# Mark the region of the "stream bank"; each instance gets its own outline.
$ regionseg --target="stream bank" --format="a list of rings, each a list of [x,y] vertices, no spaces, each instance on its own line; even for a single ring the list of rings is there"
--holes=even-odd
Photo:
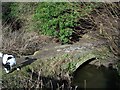
[[[104,40],[106,39],[90,39],[92,38],[90,34],[88,34],[84,36],[83,40],[74,44],[75,45],[55,45],[49,46],[40,50],[35,52],[33,55],[25,56],[18,58],[17,59],[17,66],[21,67],[21,69],[20,71],[16,71],[15,69],[10,73],[3,76],[3,79],[6,86],[2,86],[4,87],[13,85],[14,87],[15,82],[16,82],[17,87],[22,88],[26,86],[20,84],[24,83],[29,84],[30,84],[34,83],[36,86],[36,82],[43,80],[38,84],[43,88],[45,84],[46,89],[51,87],[51,85],[48,86],[50,87],[46,87],[46,84],[51,82],[52,84],[56,82],[58,82],[58,86],[61,87],[62,87],[63,84],[67,85],[67,86],[63,88],[70,87],[77,88],[77,81],[74,81],[75,78],[74,77],[73,73],[75,72],[80,73],[75,75],[83,75],[79,77],[81,77],[86,75],[87,74],[83,72],[85,72],[92,73],[90,72],[89,71],[89,69],[93,69],[93,73],[94,71],[98,74],[95,74],[99,77],[99,74],[104,72],[100,70],[102,69],[97,69],[101,71],[97,72],[96,66],[97,68],[101,68],[101,66],[103,66],[105,70],[109,67],[110,63],[114,69],[118,68],[116,66],[116,64],[118,60],[115,56],[110,50],[107,45],[107,41]],[[105,78],[102,76],[100,76],[100,78],[103,78],[103,81],[99,82],[101,83],[106,82],[106,78]],[[10,83],[12,84],[7,84],[7,82],[10,82],[12,78],[16,81]],[[84,82],[86,82],[89,89],[89,80],[88,80]],[[30,82],[24,82],[24,80],[28,80],[29,81],[29,79],[33,81]],[[93,66],[94,67],[87,65],[89,66],[84,65],[87,63],[88,64],[92,64]],[[104,87],[104,85],[106,86],[106,84],[99,87]],[[47,82],[44,82],[44,80],[46,81],[46,79],[48,80]],[[90,74],[93,76],[95,77],[94,74]],[[76,71],[80,68],[82,68],[78,71]],[[83,83],[81,83],[83,89]],[[87,79],[84,78],[84,80],[82,82]],[[17,81],[20,81],[19,84]],[[41,84],[44,84],[42,87]],[[97,81],[97,77],[95,80]],[[116,75],[118,75],[117,72]],[[56,86],[57,85],[53,86],[56,87]],[[4,70],[3,73],[4,75]],[[91,79],[90,82],[92,79],[91,77]],[[73,78],[73,82],[72,80]]]

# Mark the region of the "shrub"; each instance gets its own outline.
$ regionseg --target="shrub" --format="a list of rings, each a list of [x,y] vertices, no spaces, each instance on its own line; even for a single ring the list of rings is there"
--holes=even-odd
[[[79,18],[84,16],[88,14],[93,8],[94,7],[92,3],[91,4],[83,5],[84,7],[85,5],[85,8],[79,7],[83,4],[79,3],[75,3],[61,2],[49,2],[51,3],[41,2],[43,3],[39,3],[36,9],[35,14],[33,19],[37,22],[34,25],[35,29],[37,29],[39,33],[46,35],[48,35],[59,38],[60,40],[63,44],[68,43],[70,42],[70,38],[71,39],[74,32],[74,29],[72,29],[80,24],[77,23]]]
[[[76,11],[75,11],[77,8],[77,4],[73,3],[75,4],[71,3],[64,3],[66,2],[60,3],[46,3],[42,2],[44,3],[39,3],[39,4],[36,9],[36,11],[34,17],[35,22],[36,20],[35,26],[38,30],[39,28],[39,31],[41,34],[53,36],[59,38],[62,43],[68,43],[73,32],[74,31],[70,28],[73,27],[74,27],[75,21],[75,19],[77,19],[79,15],[80,14]]]

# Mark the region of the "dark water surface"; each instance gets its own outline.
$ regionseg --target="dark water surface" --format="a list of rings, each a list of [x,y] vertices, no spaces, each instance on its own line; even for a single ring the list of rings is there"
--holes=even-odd
[[[80,88],[85,88],[83,89],[88,88],[101,88],[106,90],[107,88],[107,90],[111,88],[116,88],[112,90],[120,90],[120,78],[118,74],[117,70],[112,67],[112,64],[109,65],[109,68],[107,68],[103,66],[97,67],[93,65],[89,65],[89,64],[87,65],[83,65],[83,66],[78,68],[74,74],[73,76],[73,80],[72,85],[73,85],[77,86],[76,85]]]

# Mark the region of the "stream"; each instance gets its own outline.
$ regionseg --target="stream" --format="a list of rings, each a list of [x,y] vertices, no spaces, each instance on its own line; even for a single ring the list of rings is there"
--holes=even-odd
[[[90,88],[101,88],[107,90],[105,89],[116,88],[112,90],[120,90],[120,76],[118,74],[117,70],[112,67],[112,64],[110,64],[108,68],[104,67],[103,65],[99,67],[97,67],[93,65],[87,64],[88,65],[83,65],[76,70],[76,72],[74,72],[73,78],[72,85],[77,86],[79,87],[77,88],[85,88],[83,89]]]
[[[71,83],[69,88],[69,86],[68,82],[65,80],[57,80],[53,78],[45,77],[41,77],[42,80],[45,85],[42,89],[43,90],[57,90],[55,89],[60,90],[58,89],[62,90],[81,90],[94,89],[98,90],[97,89],[107,90],[111,89],[116,90],[120,90],[120,77],[116,68],[115,70],[112,65],[113,64],[109,64],[109,66],[107,69],[106,67],[102,65],[98,67],[94,65],[88,64],[84,64],[80,66],[73,74],[72,82]],[[36,74],[34,74],[34,77],[38,77],[38,75]],[[49,85],[48,83],[50,82],[51,84]],[[71,89],[70,88],[71,87]]]

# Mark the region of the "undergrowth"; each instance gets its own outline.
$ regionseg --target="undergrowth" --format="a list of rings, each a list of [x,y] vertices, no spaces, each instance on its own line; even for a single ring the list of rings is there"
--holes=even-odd
[[[36,23],[34,25],[35,29],[38,30],[39,33],[46,35],[48,35],[59,38],[60,42],[64,44],[66,43],[70,43],[71,41],[71,40],[73,33],[75,33],[74,27],[80,26],[79,25],[79,19],[85,16],[91,12],[95,6],[91,3],[85,5],[84,4],[82,8],[81,5],[77,3],[68,3],[64,2],[60,3],[61,2],[56,3],[58,2],[52,3],[54,2],[50,3],[46,3],[42,2],[44,3],[39,3],[37,7],[36,8],[35,14],[33,20],[35,20]]]

